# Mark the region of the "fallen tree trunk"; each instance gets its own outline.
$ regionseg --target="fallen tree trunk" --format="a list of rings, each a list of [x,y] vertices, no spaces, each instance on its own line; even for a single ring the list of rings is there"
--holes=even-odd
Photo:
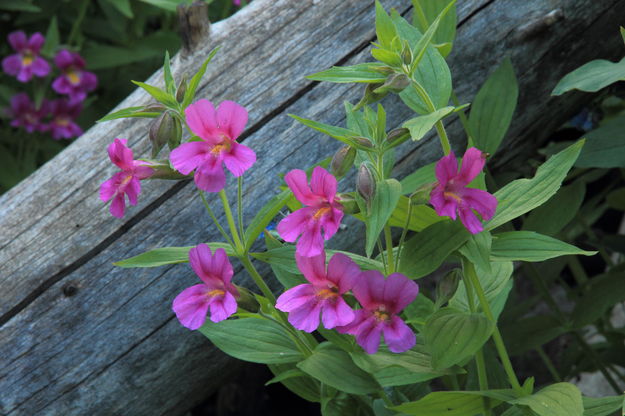
[[[113,173],[104,148],[116,137],[127,138],[136,155],[148,154],[148,120],[116,120],[94,126],[81,138],[0,199],[0,393],[0,415],[112,415],[180,415],[211,393],[229,371],[230,359],[214,349],[205,338],[180,326],[169,307],[174,296],[196,280],[189,267],[182,265],[152,269],[117,269],[111,263],[162,246],[187,246],[220,239],[195,197],[197,192],[192,182],[146,182],[138,206],[131,209],[123,220],[112,218],[97,196],[100,183]],[[373,27],[374,11],[372,2],[336,0],[317,1],[257,0],[238,14],[212,27],[205,45],[188,56],[175,56],[172,67],[175,74],[195,72],[210,48],[222,46],[204,78],[198,97],[219,101],[232,98],[247,107],[251,117],[243,141],[257,152],[258,161],[246,177],[244,193],[248,213],[254,213],[278,184],[278,174],[309,165],[332,154],[338,144],[292,121],[287,112],[337,125],[345,122],[341,102],[359,99],[362,87],[309,82],[303,76],[332,66],[362,62],[368,58],[369,43],[375,39]],[[519,155],[525,149],[531,149],[571,115],[588,96],[570,94],[563,98],[550,98],[548,94],[561,76],[590,59],[622,56],[617,23],[625,8],[625,0],[602,1],[562,0],[558,2],[499,0],[466,0],[459,5],[459,30],[450,64],[460,99],[468,103],[491,70],[510,54],[520,83],[520,102],[503,151],[499,155],[499,163]],[[429,138],[400,147],[396,174],[401,177],[440,156],[437,142]],[[397,100],[385,100],[391,129],[410,116],[410,111]],[[340,232],[333,243],[357,247],[362,233]],[[148,104],[149,96],[136,90],[119,107]],[[462,138],[457,119],[448,124],[449,134],[459,150]],[[409,0],[385,1],[403,14],[411,13]],[[563,17],[555,22],[544,17],[555,10]],[[160,70],[147,82],[160,85],[162,74]],[[244,280],[242,268],[235,266],[235,280]]]

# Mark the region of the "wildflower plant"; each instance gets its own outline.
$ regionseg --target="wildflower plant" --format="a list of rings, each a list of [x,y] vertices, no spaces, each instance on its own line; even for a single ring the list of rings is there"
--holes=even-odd
[[[187,262],[202,282],[172,296],[172,309],[183,326],[201,332],[226,353],[243,360],[268,364],[277,381],[304,398],[321,404],[323,414],[494,415],[607,415],[621,405],[622,396],[587,400],[573,384],[560,382],[535,391],[533,378],[519,380],[497,323],[513,283],[513,262],[542,260],[565,255],[591,255],[596,254],[535,232],[515,231],[511,221],[545,203],[557,192],[584,145],[583,139],[552,155],[530,179],[518,179],[490,192],[484,178],[489,156],[496,154],[516,106],[516,78],[507,60],[479,91],[468,118],[452,91],[450,71],[445,60],[455,37],[455,5],[414,0],[416,18],[412,24],[394,11],[389,14],[376,2],[376,42],[372,51],[374,62],[332,68],[307,77],[317,81],[366,84],[364,95],[355,106],[346,102],[347,127],[338,127],[295,116],[298,121],[343,143],[327,169],[328,159],[307,170],[297,169],[285,173],[281,191],[244,224],[242,189],[246,171],[254,168],[255,150],[239,142],[247,121],[247,109],[232,101],[215,102],[195,96],[201,78],[217,50],[213,50],[191,81],[175,81],[167,54],[164,63],[164,88],[137,82],[156,102],[111,113],[100,121],[129,117],[151,118],[152,158],[136,160],[125,139],[115,138],[108,150],[112,163],[122,170],[101,185],[101,199],[112,200],[111,214],[123,217],[126,197],[136,204],[142,179],[194,180],[200,198],[224,241],[199,243],[195,246],[158,249],[115,263],[121,267],[146,267]],[[421,139],[434,128],[441,143],[441,158],[431,165],[415,167],[414,173],[400,181],[392,177],[394,147]],[[363,222],[363,246],[346,251],[331,250],[324,244],[335,236],[345,215]],[[387,132],[385,109],[378,101],[389,94],[398,96],[416,114],[396,129]],[[445,131],[445,118],[460,117],[469,143],[460,164],[451,148],[460,149],[465,141],[451,142]],[[240,262],[257,287],[251,291],[236,285],[242,277],[233,274],[231,260]],[[267,263],[284,288],[272,290],[254,263]],[[224,189],[230,180],[223,166],[237,179],[236,217]],[[220,224],[205,193],[217,193],[228,226]],[[435,300],[416,281],[428,275],[437,285]],[[291,211],[278,221],[277,234],[266,230],[286,208]],[[338,183],[354,167],[357,183]],[[457,267],[443,278],[438,271],[443,264]],[[496,91],[504,100],[496,104],[486,98]],[[506,379],[505,388],[494,388],[493,379]],[[497,358],[486,362],[485,351],[495,350]],[[255,249],[262,234],[267,250]],[[166,144],[170,152],[159,159]]]

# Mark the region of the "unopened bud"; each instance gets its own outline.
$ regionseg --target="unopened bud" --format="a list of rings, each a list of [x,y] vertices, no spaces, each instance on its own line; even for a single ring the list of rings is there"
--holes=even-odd
[[[180,123],[177,119],[172,116],[170,112],[164,112],[156,119],[151,124],[149,132],[149,138],[152,144],[152,157],[156,157],[165,144],[168,144],[171,149],[175,148],[180,142],[182,131]]]
[[[183,102],[184,98],[187,88],[188,84],[187,82],[186,75],[183,75],[178,86],[176,90],[176,95],[175,97],[178,102],[181,103]]]
[[[403,128],[397,128],[392,130],[387,134],[387,138],[386,139],[389,144],[392,144],[397,145],[404,141],[408,138],[410,137],[410,133],[409,129],[405,128],[401,127]]]
[[[461,276],[461,271],[458,269],[454,269],[445,275],[439,282],[436,288],[436,303],[439,307],[443,305],[449,301],[454,295],[458,287]]]
[[[168,159],[140,159],[142,165],[147,166],[153,169],[153,173],[148,179],[159,179],[178,180],[187,179],[191,177],[190,175],[184,175],[177,171],[172,168]]]
[[[378,101],[385,97],[389,92],[379,93],[373,92],[377,89],[383,86],[383,83],[369,83],[365,88],[363,96],[353,109],[354,111],[359,109],[364,106]]]
[[[373,65],[368,68],[374,71],[385,75],[389,75],[394,73],[395,71],[394,69],[388,66],[375,66]]]
[[[375,179],[370,169],[366,163],[362,163],[359,168],[357,176],[356,188],[361,197],[368,203],[372,202],[376,190],[376,186]]]
[[[413,57],[411,49],[410,49],[409,45],[405,44],[401,55],[402,56],[402,60],[405,65],[409,65],[412,63]]]
[[[338,200],[342,206],[343,212],[347,214],[355,214],[361,211],[358,206],[357,202],[352,194],[347,193],[343,193],[338,195]]]
[[[385,94],[389,92],[399,93],[409,86],[411,82],[407,75],[403,74],[396,73],[389,76],[386,81],[383,85],[375,89],[373,92],[377,94]]]
[[[338,178],[341,178],[347,174],[354,162],[356,155],[356,149],[349,146],[344,146],[337,151],[334,156],[330,164],[330,168],[333,175]]]
[[[352,136],[351,139],[360,145],[367,148],[373,148],[374,146],[370,139],[360,136]]]
[[[141,110],[139,111],[146,112],[155,112],[159,113],[163,112],[166,108],[163,104],[157,103],[151,103],[147,105]]]
[[[236,288],[239,294],[237,301],[238,306],[245,310],[249,312],[258,312],[260,308],[259,304],[253,293],[246,288],[242,286],[235,285]]]
[[[410,196],[411,204],[414,205],[422,205],[428,203],[430,199],[430,195],[432,191],[436,186],[437,182],[428,183],[421,186]]]

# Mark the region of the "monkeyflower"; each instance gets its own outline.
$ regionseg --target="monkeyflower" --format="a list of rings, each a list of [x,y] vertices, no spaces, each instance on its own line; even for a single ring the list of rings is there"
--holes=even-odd
[[[184,143],[173,150],[170,155],[170,160],[175,169],[185,175],[189,174],[195,169],[194,179],[198,188],[208,192],[218,192],[224,188],[226,180],[222,163],[236,177],[240,176],[256,162],[256,154],[251,148],[235,142],[242,132],[248,119],[248,114],[245,108],[232,101],[223,101],[216,110],[212,103],[204,98],[190,105],[185,110],[186,120],[189,127],[201,140]]]
[[[100,190],[100,199],[105,202],[113,199],[110,207],[110,211],[113,216],[120,218],[124,217],[125,207],[125,198],[126,194],[131,205],[136,205],[138,196],[141,189],[140,180],[148,178],[154,173],[153,169],[147,166],[145,162],[134,160],[132,150],[126,146],[128,140],[116,138],[113,143],[110,144],[107,149],[111,161],[122,170],[114,174],[112,178],[102,183]]]
[[[83,131],[75,122],[82,109],[81,103],[71,103],[64,99],[56,99],[50,103],[50,110],[52,117],[49,126],[52,136],[55,140],[64,139],[70,139],[81,135]]]
[[[343,208],[336,195],[337,187],[337,179],[322,167],[316,166],[313,170],[309,187],[306,174],[303,170],[295,169],[285,175],[285,181],[297,199],[305,206],[291,213],[278,224],[277,230],[281,238],[292,243],[301,235],[296,247],[297,255],[308,257],[317,256],[323,252],[324,240],[330,239],[337,231],[343,216]],[[323,238],[321,232],[323,228]]]
[[[308,332],[316,330],[319,325],[321,313],[324,327],[328,329],[349,324],[354,318],[354,313],[350,306],[343,300],[342,295],[351,289],[356,279],[361,272],[358,266],[346,255],[339,253],[334,254],[328,263],[326,272],[325,258],[325,251],[319,255],[312,257],[305,257],[296,255],[296,261],[299,269],[310,283],[296,286],[283,293],[277,300],[276,309],[289,313],[288,320],[296,328]]]
[[[415,334],[401,318],[396,316],[417,297],[418,291],[418,284],[399,273],[393,273],[386,278],[378,271],[362,271],[351,292],[364,308],[355,311],[355,319],[346,326],[338,327],[337,331],[354,335],[359,345],[369,354],[377,353],[382,333],[390,351],[396,353],[404,352],[412,348],[416,342]]]
[[[97,78],[94,73],[84,70],[85,65],[85,61],[79,54],[65,50],[60,50],[54,58],[55,63],[62,73],[52,82],[52,88],[60,94],[64,94],[68,95],[71,103],[83,102],[88,92],[93,91],[97,86]]]
[[[207,244],[201,244],[189,250],[189,259],[192,269],[204,283],[192,286],[184,290],[174,299],[172,307],[178,319],[182,325],[192,330],[200,328],[205,322],[209,308],[211,321],[218,322],[226,319],[237,311],[237,303],[236,299],[239,295],[238,291],[231,281],[233,269],[223,248],[216,249],[213,255]]]
[[[25,83],[29,81],[34,75],[38,77],[44,77],[48,75],[50,71],[50,66],[46,60],[39,56],[41,48],[45,42],[45,38],[38,32],[34,33],[29,39],[23,31],[16,31],[8,34],[8,41],[12,47],[17,53],[4,58],[2,61],[3,70],[8,74],[17,77],[18,81]]]
[[[436,165],[436,175],[438,182],[435,188],[431,191],[430,202],[439,216],[448,216],[455,220],[457,212],[462,223],[473,235],[482,231],[483,227],[481,222],[473,211],[479,213],[483,220],[490,220],[496,211],[497,201],[493,195],[483,190],[465,187],[483,170],[486,154],[471,146],[464,154],[460,171],[458,172],[457,160],[453,152],[439,160]]]
[[[19,93],[12,97],[10,101],[10,107],[7,112],[10,117],[12,117],[11,126],[16,127],[22,127],[29,133],[36,131],[42,132],[48,130],[48,125],[41,121],[49,114],[49,105],[48,101],[44,99],[41,104],[39,109],[37,109],[26,93]]]

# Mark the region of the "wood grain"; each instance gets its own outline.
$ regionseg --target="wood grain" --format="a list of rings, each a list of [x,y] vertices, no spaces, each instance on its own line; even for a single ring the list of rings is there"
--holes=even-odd
[[[179,326],[170,309],[171,299],[197,279],[187,265],[133,270],[115,268],[111,262],[158,247],[191,245],[220,239],[196,199],[197,191],[191,182],[145,182],[138,206],[131,208],[123,220],[112,218],[98,197],[98,186],[114,172],[104,150],[114,137],[126,137],[137,155],[148,155],[147,120],[118,120],[96,125],[64,151],[0,199],[0,401],[0,415],[70,415],[75,414],[180,415],[211,393],[232,367],[231,361],[213,348],[206,339]],[[341,102],[358,100],[362,86],[320,84],[305,80],[302,76],[334,65],[363,62],[369,58],[369,42],[374,41],[372,2],[355,0],[293,1],[258,0],[226,21],[211,25],[208,41],[195,54],[175,57],[171,65],[176,76],[193,73],[211,48],[220,44],[222,49],[210,66],[199,93],[200,98],[236,100],[248,108],[251,118],[243,140],[257,152],[258,161],[245,178],[246,218],[250,219],[279,183],[278,175],[313,163],[333,153],[338,143],[296,123],[285,114],[291,113],[337,125],[345,123]],[[516,2],[512,0],[461,1],[458,38],[450,61],[457,92],[462,102],[468,102],[487,75],[509,53],[521,84],[520,103],[500,163],[533,147],[589,97],[581,94],[549,99],[548,93],[562,75],[590,59],[619,57],[618,17],[625,9],[625,1],[592,2],[577,0]],[[400,177],[440,155],[432,135],[418,143],[401,146],[396,171]],[[559,7],[565,18],[529,36],[515,30],[533,19],[539,19]],[[352,224],[348,231],[339,232],[331,244],[359,250],[363,230]],[[384,100],[392,128],[410,116],[408,109],[392,98]],[[136,90],[118,108],[149,103],[149,97]],[[447,125],[456,149],[464,142],[456,120]],[[410,13],[409,0],[385,1],[403,13]],[[239,265],[235,265],[237,282],[248,281]],[[162,85],[160,70],[148,82]],[[344,191],[352,187],[349,177],[340,184]]]

